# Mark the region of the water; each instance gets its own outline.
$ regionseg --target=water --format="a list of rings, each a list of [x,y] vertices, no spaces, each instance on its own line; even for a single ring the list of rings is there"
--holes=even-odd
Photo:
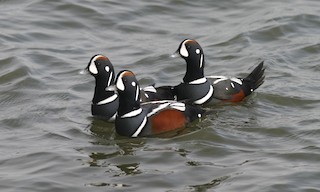
[[[29,1],[1,0],[0,5],[0,104],[1,108],[0,135],[0,189],[5,192],[32,191],[187,191],[320,191],[320,140],[320,100],[319,96],[320,46],[320,2],[315,0],[267,1],[258,0],[238,1],[160,1],[95,1],[61,0],[50,1],[38,0]],[[101,53],[109,57],[117,71],[129,69],[135,72],[144,86],[156,81],[158,85],[176,84],[180,82],[185,70],[185,65],[181,58],[169,58],[184,38],[194,38],[202,45],[206,55],[207,64],[205,74],[210,75],[246,75],[262,59],[266,61],[266,81],[248,100],[237,104],[220,103],[209,107],[214,113],[190,125],[181,132],[150,138],[127,139],[116,134],[113,125],[91,117],[90,108],[94,85],[94,78],[79,74],[94,54]]]

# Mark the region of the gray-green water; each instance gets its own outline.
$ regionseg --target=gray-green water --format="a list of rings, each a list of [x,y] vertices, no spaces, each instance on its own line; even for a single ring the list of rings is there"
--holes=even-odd
[[[238,1],[232,0],[183,1],[177,0],[154,1],[140,0],[135,1],[39,0],[27,1],[1,0],[0,5],[0,160],[0,192],[71,191],[224,191],[320,191],[320,85],[320,2],[316,0],[267,1],[261,0]],[[85,67],[93,54],[102,53],[110,58],[117,72],[123,69],[129,69],[135,72],[144,86],[156,81],[158,85],[176,84],[180,82],[186,69],[183,59],[168,57],[184,38],[193,38],[199,41],[205,50],[207,64],[205,74],[210,75],[246,75],[260,59],[266,60],[266,82],[247,100],[237,104],[220,103],[209,107],[214,113],[192,124],[179,134],[167,137],[129,139],[116,135],[113,124],[92,118],[90,114],[90,103],[93,94],[94,80],[91,76],[79,75],[79,71]]]

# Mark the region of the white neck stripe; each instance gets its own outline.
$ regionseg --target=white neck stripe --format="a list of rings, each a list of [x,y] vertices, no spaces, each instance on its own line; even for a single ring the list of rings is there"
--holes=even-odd
[[[101,105],[113,102],[118,96],[119,95],[115,94],[111,96],[106,99],[103,100],[97,103],[97,105]]]
[[[135,100],[138,101],[139,97],[139,95],[140,89],[138,85],[136,87],[136,91]]]
[[[203,54],[201,54],[200,61],[200,68],[202,68],[203,64]]]
[[[202,104],[209,100],[213,94],[213,88],[210,84],[210,88],[207,94],[208,95],[206,95],[202,98],[198,100],[197,100],[193,103],[198,104]]]
[[[141,114],[142,110],[142,108],[141,108],[134,110],[121,116],[121,118],[125,118],[137,116],[137,115]]]
[[[111,72],[109,76],[109,78],[107,86],[110,86],[112,78],[113,72]]]
[[[142,122],[136,131],[131,137],[137,137],[139,135],[146,124],[147,122],[147,117],[145,116]]]
[[[187,84],[201,84],[206,82],[208,80],[204,77],[190,82]]]

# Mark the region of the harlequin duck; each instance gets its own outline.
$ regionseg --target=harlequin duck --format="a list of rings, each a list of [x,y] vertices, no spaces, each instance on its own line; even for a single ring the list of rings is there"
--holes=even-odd
[[[153,135],[177,129],[182,128],[188,123],[199,118],[204,114],[204,110],[196,106],[187,104],[182,102],[172,101],[166,100],[140,103],[140,89],[139,84],[132,71],[125,70],[118,73],[116,81],[116,86],[119,96],[119,106],[115,122],[116,132],[121,135],[130,137],[147,136]]]
[[[103,55],[97,54],[92,57],[89,62],[86,68],[89,72],[95,79],[95,86],[94,95],[92,100],[91,109],[92,115],[112,121],[115,120],[116,114],[118,108],[119,102],[118,94],[116,93],[115,89],[110,88],[114,83],[115,78],[115,74],[113,66],[109,59]]]
[[[114,86],[115,80],[115,73],[113,65],[109,59],[105,56],[100,54],[95,54],[90,60],[85,70],[89,72],[95,79],[95,88],[94,95],[92,101],[91,109],[92,115],[98,117],[106,119],[110,121],[114,121],[118,107],[118,95]],[[157,88],[151,85],[144,88],[140,89],[141,94],[140,99],[141,102],[160,100],[168,99],[169,100],[174,98],[172,90],[169,86],[165,86]]]
[[[223,76],[204,76],[204,72],[205,62],[203,50],[197,41],[189,39],[185,39],[187,40],[182,41],[176,53],[182,57],[186,62],[186,72],[182,83],[174,87],[174,93],[178,100],[182,100],[189,99],[193,100],[195,104],[204,104],[210,102],[214,98],[220,100],[233,102],[237,102],[242,101],[245,97],[249,95],[256,89],[264,82],[264,72],[263,61],[259,63],[257,67],[245,78],[238,78],[234,77],[230,78]]]

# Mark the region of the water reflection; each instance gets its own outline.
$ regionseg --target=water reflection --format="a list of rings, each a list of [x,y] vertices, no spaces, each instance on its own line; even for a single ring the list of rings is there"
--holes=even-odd
[[[132,175],[141,174],[142,172],[143,171],[139,170],[139,167],[140,163],[132,163],[130,164],[124,164],[116,165],[116,167],[117,167],[126,175]]]
[[[224,181],[228,179],[229,178],[231,177],[227,176],[222,176],[224,177],[217,178],[210,181],[210,182],[197,185],[188,186],[194,191],[201,192],[203,191],[206,191],[219,185]]]

